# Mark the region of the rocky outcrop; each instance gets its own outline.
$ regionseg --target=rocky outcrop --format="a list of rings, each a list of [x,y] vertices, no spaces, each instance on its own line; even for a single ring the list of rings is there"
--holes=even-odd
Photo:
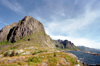
[[[19,21],[18,25],[10,30],[10,33],[8,35],[8,41],[15,42],[23,38],[23,37],[31,35],[39,32],[43,32],[45,36],[45,33],[44,28],[42,24],[43,23],[41,23],[33,18],[29,16],[26,16],[26,17]],[[27,39],[30,40],[30,39],[31,38]]]
[[[81,50],[79,48],[74,45],[71,41],[66,40],[62,40],[58,39],[60,40],[54,40],[56,48],[57,47],[62,49],[66,49],[77,50]]]
[[[49,47],[54,48],[55,47],[52,40],[45,32],[44,26],[41,24],[43,23],[41,23],[32,17],[28,16],[25,16],[23,19],[18,22],[18,24],[16,23],[15,25],[15,23],[9,26],[4,27],[0,32],[0,41],[8,40],[6,41],[11,42],[13,43],[19,41],[23,42],[24,41],[32,41],[31,44],[37,44],[38,46]]]
[[[7,40],[7,36],[11,28],[15,27],[17,24],[18,23],[13,23],[13,24],[5,26],[5,27],[0,30],[0,42],[5,41]]]
[[[74,49],[75,45],[72,43],[70,42],[72,41],[64,40],[63,42],[64,48],[69,48],[73,47]]]

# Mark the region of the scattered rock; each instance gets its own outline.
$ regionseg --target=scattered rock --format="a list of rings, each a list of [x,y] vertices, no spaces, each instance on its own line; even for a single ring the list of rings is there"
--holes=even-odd
[[[0,55],[0,58],[4,57],[2,56],[4,55]]]
[[[19,50],[17,50],[14,52],[19,54],[25,51],[22,49]]]
[[[10,59],[6,61],[8,62],[6,63],[12,63],[18,60],[14,59]]]
[[[65,60],[67,59],[61,58],[60,63],[57,65],[70,65],[70,63]]]
[[[32,53],[28,51],[27,50],[26,55],[30,54]]]
[[[20,57],[16,59],[19,61],[22,61],[22,58]]]
[[[28,51],[21,54],[22,55],[28,55],[32,53]]]
[[[68,53],[68,55],[74,58],[77,58],[74,54],[70,53]]]
[[[49,65],[45,62],[42,62],[42,63],[37,66],[47,66]]]
[[[76,65],[74,66],[81,66],[78,64]]]

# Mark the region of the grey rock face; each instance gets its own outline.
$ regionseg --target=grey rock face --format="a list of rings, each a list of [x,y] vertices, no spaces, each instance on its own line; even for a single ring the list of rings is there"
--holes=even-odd
[[[64,39],[63,44],[65,48],[70,47],[68,48],[72,47],[76,47],[75,46],[72,42],[71,44],[71,41],[65,40]]]
[[[33,34],[36,32],[41,32],[39,31],[44,32],[45,35],[45,31],[43,26],[42,23],[41,23],[33,18],[29,16],[27,16],[25,17],[21,20],[19,22],[17,26],[11,29],[9,34],[8,37],[8,41],[15,42],[21,39],[26,36]],[[29,38],[29,40],[30,40],[30,39]]]
[[[56,48],[57,47],[62,49],[66,49],[77,50],[81,50],[75,46],[71,41],[66,40],[62,40],[58,39],[60,40],[54,40]]]
[[[0,32],[0,42],[6,40],[13,43],[19,41],[19,40],[26,41],[33,41],[32,45],[33,44],[38,44],[39,47],[40,45],[44,47],[47,46],[53,48],[55,47],[51,38],[45,33],[44,26],[41,24],[43,23],[41,23],[32,17],[28,16],[25,16],[23,19],[18,22],[19,23],[12,26],[11,25],[9,26],[4,27]]]
[[[7,36],[11,28],[15,27],[17,24],[18,23],[13,23],[13,24],[5,26],[5,27],[0,30],[0,42],[5,41],[7,40]]]

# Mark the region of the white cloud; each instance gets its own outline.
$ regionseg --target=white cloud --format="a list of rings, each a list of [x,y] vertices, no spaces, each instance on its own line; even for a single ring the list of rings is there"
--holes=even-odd
[[[87,11],[81,15],[77,18],[70,19],[66,19],[64,20],[58,21],[56,17],[52,17],[53,21],[49,23],[47,23],[47,27],[46,28],[47,32],[53,34],[51,33],[58,32],[59,32],[59,31],[63,33],[66,33],[68,35],[72,35],[78,31],[79,30],[86,29],[86,27],[93,23],[95,19],[99,17],[100,16],[96,10],[96,12],[94,11],[90,12],[92,11]]]
[[[60,39],[64,40],[67,39],[71,41],[76,45],[83,45],[88,47],[99,48],[100,50],[99,46],[100,48],[100,42],[97,42],[96,39],[94,40],[86,38],[82,36],[78,36],[78,33],[79,30],[85,30],[83,29],[87,30],[87,26],[88,27],[93,23],[94,23],[97,18],[100,17],[99,12],[100,11],[92,11],[88,9],[86,9],[86,10],[82,15],[81,13],[78,17],[69,19],[61,20],[60,21],[56,19],[58,19],[58,18],[54,16],[50,17],[52,18],[52,22],[47,23],[46,26],[47,24],[46,30],[47,34],[48,34],[54,39]],[[76,35],[77,35],[77,36],[73,36]]]
[[[12,10],[16,12],[20,12],[23,13],[24,11],[24,10],[19,3],[14,0],[12,2],[8,0],[2,0],[2,3],[7,7]]]
[[[6,22],[0,21],[0,23],[4,24],[5,26],[8,25]]]

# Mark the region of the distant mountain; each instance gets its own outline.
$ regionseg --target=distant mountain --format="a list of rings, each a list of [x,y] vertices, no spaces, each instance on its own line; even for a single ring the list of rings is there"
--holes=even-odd
[[[71,41],[66,40],[62,40],[58,39],[60,40],[54,40],[55,44],[56,47],[61,49],[74,50],[81,50],[79,48],[74,45]]]
[[[53,41],[52,40],[45,32],[44,26],[41,24],[43,23],[41,23],[32,17],[28,16],[25,16],[24,18],[17,23],[14,23],[5,27],[0,30],[0,44],[4,44],[7,43],[5,44],[14,43],[22,43],[18,48],[21,47],[30,46],[28,45],[33,46],[33,45],[36,46],[47,47],[54,48],[55,47]],[[22,41],[23,42],[25,43],[23,45]]]
[[[79,48],[83,50],[84,51],[96,52],[100,52],[100,49],[91,48],[83,46],[76,46]]]

